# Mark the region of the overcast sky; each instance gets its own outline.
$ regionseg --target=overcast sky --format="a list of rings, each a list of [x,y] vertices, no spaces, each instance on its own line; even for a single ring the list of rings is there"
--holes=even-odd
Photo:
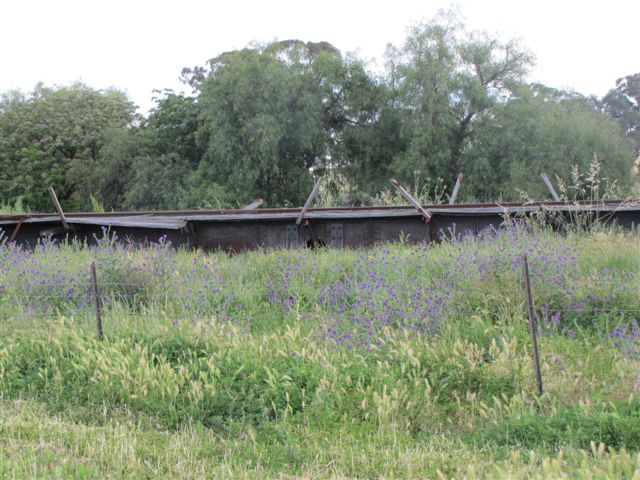
[[[49,84],[68,84],[78,79],[95,88],[116,87],[126,91],[144,113],[152,106],[152,90],[165,88],[184,89],[178,79],[182,67],[199,65],[222,52],[243,47],[253,41],[296,38],[306,41],[328,41],[344,52],[354,51],[362,58],[381,61],[387,43],[402,44],[407,27],[433,17],[438,9],[448,9],[453,3],[443,0],[405,0],[383,1],[324,0],[317,2],[278,0],[175,1],[117,0],[4,0],[0,5],[0,93],[12,89],[31,90],[38,80]],[[486,31],[503,39],[516,38],[536,56],[537,62],[529,78],[557,88],[571,88],[583,94],[601,96],[614,86],[618,77],[640,72],[638,32],[640,0],[591,0],[462,0],[456,2],[469,29]]]

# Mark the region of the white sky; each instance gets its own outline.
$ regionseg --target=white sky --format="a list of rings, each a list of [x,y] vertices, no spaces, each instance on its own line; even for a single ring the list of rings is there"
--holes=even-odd
[[[344,52],[355,51],[362,58],[381,61],[387,43],[402,44],[408,26],[433,17],[437,10],[452,5],[448,0],[404,0],[386,1],[322,0],[316,3],[297,0],[209,0],[154,1],[138,0],[0,0],[0,93],[14,88],[29,92],[39,80],[49,84],[68,84],[78,79],[95,88],[115,87],[126,91],[144,113],[152,106],[152,89],[185,89],[178,80],[182,67],[199,65],[222,52],[243,47],[253,41],[296,38],[306,41],[328,41]],[[640,18],[640,1],[635,0],[458,0],[458,4],[468,29],[485,30],[502,38],[518,38],[538,59],[529,79],[560,88],[571,88],[581,93],[601,96],[614,86],[618,77],[640,72],[640,43],[638,39],[638,22]]]

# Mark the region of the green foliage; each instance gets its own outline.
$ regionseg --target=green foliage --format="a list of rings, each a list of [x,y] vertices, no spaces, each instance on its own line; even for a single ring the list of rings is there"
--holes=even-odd
[[[401,136],[407,140],[406,149],[394,157],[394,169],[402,179],[417,177],[443,178],[451,183],[461,171],[467,172],[470,166],[465,159],[464,152],[475,147],[475,125],[480,118],[491,118],[496,105],[509,99],[516,85],[521,82],[532,62],[531,56],[514,42],[502,43],[483,34],[470,33],[454,18],[445,15],[429,23],[415,26],[401,48],[391,48],[388,53],[390,87],[393,91],[394,106],[402,119]]]
[[[124,339],[105,342],[73,336],[52,342],[47,338],[34,338],[13,343],[11,352],[1,360],[3,391],[28,394],[61,410],[70,405],[90,407],[107,406],[114,408],[125,405],[132,411],[153,415],[165,425],[174,427],[187,421],[195,421],[210,427],[220,427],[239,418],[250,423],[267,421],[283,413],[294,414],[302,409],[306,391],[313,392],[318,386],[318,368],[303,359],[295,359],[274,351],[266,357],[257,356],[249,350],[235,348],[226,352],[217,350],[215,343],[176,338],[162,339],[141,338],[132,342]]]
[[[94,477],[333,478],[430,478],[529,478],[537,476],[560,478],[631,478],[640,465],[639,358],[591,329],[579,328],[574,337],[548,327],[541,315],[540,353],[546,394],[536,398],[519,265],[513,265],[513,254],[529,248],[537,306],[559,296],[557,279],[566,277],[589,295],[607,298],[611,323],[624,320],[615,310],[637,311],[636,275],[640,261],[637,236],[612,232],[564,236],[523,230],[484,240],[452,240],[426,248],[388,244],[372,250],[253,252],[232,257],[217,253],[173,251],[163,243],[143,249],[118,247],[108,235],[96,250],[74,245],[44,246],[30,253],[6,245],[0,252],[0,403],[0,476]],[[370,284],[384,277],[400,296],[414,284],[427,285],[451,269],[462,278],[450,300],[455,312],[436,331],[426,335],[392,326],[383,329],[382,343],[369,351],[344,349],[318,335],[317,326],[336,315],[325,286],[338,284],[348,296],[347,278]],[[43,302],[53,302],[69,283],[86,288],[86,264],[98,261],[106,339],[97,340],[92,312],[51,312],[32,320],[14,301],[40,289]],[[561,263],[569,247],[580,255],[577,264]],[[47,281],[33,284],[19,274],[22,268]],[[221,308],[223,299],[234,294],[234,310]],[[47,288],[52,279],[63,285],[58,291]],[[142,289],[133,292],[124,289],[133,283]]]
[[[405,152],[408,147],[408,139],[403,133],[403,117],[400,111],[392,106],[391,91],[383,84],[371,86],[375,91],[375,98],[372,105],[363,110],[370,118],[363,124],[349,125],[345,129],[341,138],[340,151],[340,170],[344,171],[350,185],[352,201],[357,204],[361,197],[372,197],[380,193],[384,188],[389,186],[389,180],[395,176],[393,159]]]
[[[478,443],[492,442],[507,446],[521,446],[529,449],[542,448],[551,451],[560,447],[564,444],[571,444],[583,449],[588,449],[593,442],[615,448],[624,447],[633,451],[640,449],[640,402],[620,403],[597,408],[586,408],[582,406],[564,408],[547,415],[529,415],[504,421],[499,425],[489,426],[482,430],[474,432],[474,437]]]
[[[132,181],[125,195],[123,206],[128,209],[153,209],[194,208],[203,205],[202,200],[193,190],[191,182],[202,158],[203,150],[198,144],[196,136],[200,123],[200,106],[196,98],[165,90],[162,97],[156,99],[157,105],[151,112],[140,133],[140,145],[138,155],[134,160],[132,166]]]
[[[616,180],[612,182],[607,178],[602,176],[602,164],[595,155],[589,166],[587,171],[581,171],[580,166],[574,164],[571,168],[570,181],[567,185],[563,179],[556,175],[558,187],[558,193],[562,199],[570,201],[573,200],[595,200],[615,198],[621,198],[622,196]]]
[[[322,204],[369,204],[390,199],[384,191],[394,177],[425,199],[441,200],[461,171],[466,177],[458,198],[463,201],[516,200],[523,189],[537,199],[548,196],[538,175],[543,171],[566,186],[597,157],[601,177],[620,187],[620,196],[637,195],[629,173],[640,144],[638,74],[625,76],[601,100],[524,81],[534,58],[515,41],[468,30],[451,11],[411,27],[403,44],[388,47],[383,72],[375,73],[354,54],[343,54],[329,43],[288,40],[254,45],[215,56],[203,67],[183,70],[183,80],[194,88],[191,96],[169,90],[157,91],[156,104],[146,118],[139,116],[125,94],[116,90],[96,91],[82,84],[58,87],[37,86],[32,93],[8,92],[0,98],[0,203],[9,204],[20,196],[27,209],[51,210],[46,186],[53,185],[65,210],[91,209],[91,195],[107,209],[155,209],[241,207],[260,197],[268,207],[302,206],[316,178],[330,178]]]
[[[581,96],[534,85],[519,88],[517,97],[496,109],[494,115],[479,122],[476,129],[478,142],[477,148],[466,153],[470,165],[474,166],[470,175],[465,175],[465,185],[470,182],[478,198],[514,198],[516,190],[526,190],[531,198],[541,199],[549,196],[542,181],[537,180],[542,172],[557,176],[566,186],[577,183],[572,179],[572,169],[587,172],[595,158],[600,164],[598,176],[617,180],[621,187],[629,187],[634,154],[630,145],[621,138],[618,126],[609,116],[598,111],[590,100]],[[482,174],[483,171],[496,173],[490,175]]]
[[[137,154],[139,142],[138,129],[108,129],[103,132],[104,145],[100,150],[94,162],[78,162],[73,164],[69,172],[69,176],[78,186],[76,196],[80,199],[85,199],[82,208],[88,208],[87,201],[94,195],[107,210],[123,208],[125,195],[131,184],[132,178],[132,166]]]
[[[90,195],[91,211],[93,212],[100,213],[104,213],[105,211],[104,206],[92,195]]]
[[[27,209],[23,206],[22,197],[18,197],[12,202],[4,203],[0,203],[0,214],[5,215],[13,215],[27,213]]]
[[[616,80],[616,87],[608,92],[603,98],[600,103],[602,109],[613,117],[619,124],[625,137],[629,138],[633,143],[637,152],[640,154],[640,73],[636,73]]]
[[[322,52],[315,58],[300,57],[311,54],[295,44],[291,49],[275,48],[277,44],[264,48],[246,49],[225,54],[210,62],[211,71],[200,86],[204,122],[198,134],[206,152],[195,174],[193,183],[200,194],[211,183],[223,186],[227,193],[224,201],[240,205],[251,202],[256,197],[263,198],[268,206],[301,205],[313,183],[310,169],[321,165],[329,147],[329,137],[325,125],[327,115],[319,89],[321,83],[314,71],[314,65],[326,56],[338,54]],[[213,200],[201,195],[204,202]]]
[[[51,203],[47,190],[48,185],[54,186],[63,207],[73,209],[89,200],[72,198],[77,186],[67,173],[73,165],[90,165],[95,162],[104,143],[103,133],[106,129],[127,127],[135,121],[135,108],[124,93],[114,90],[98,91],[77,82],[71,86],[51,88],[39,84],[28,96],[18,92],[5,93],[0,100],[0,181],[1,189],[0,200],[7,202],[21,196],[25,205],[35,210],[51,210]]]
[[[156,106],[150,113],[148,118],[135,128],[104,130],[104,144],[94,162],[75,163],[69,175],[78,185],[78,197],[89,198],[93,194],[109,209],[161,209],[194,207],[200,205],[195,199],[188,196],[188,177],[198,165],[201,154],[195,138],[198,123],[199,107],[194,98],[164,90],[163,96],[156,98]]]

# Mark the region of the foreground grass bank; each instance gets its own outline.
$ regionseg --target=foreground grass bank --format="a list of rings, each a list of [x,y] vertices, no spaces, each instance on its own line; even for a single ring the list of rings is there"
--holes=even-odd
[[[231,257],[174,251],[163,243],[144,250],[121,248],[107,240],[97,249],[47,246],[29,253],[6,245],[0,251],[0,329],[0,476],[10,478],[634,478],[640,470],[640,335],[634,322],[640,308],[640,252],[637,236],[614,233],[561,237],[516,227],[477,239],[456,240],[434,247],[387,246],[367,251],[272,252]],[[519,262],[522,252],[530,256],[541,334],[540,343],[545,395],[536,397]],[[104,292],[105,341],[97,341],[87,290],[87,264],[96,259]]]

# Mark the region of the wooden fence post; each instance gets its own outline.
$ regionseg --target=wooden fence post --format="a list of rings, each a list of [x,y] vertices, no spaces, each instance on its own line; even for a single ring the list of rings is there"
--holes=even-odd
[[[296,221],[296,225],[300,225],[304,218],[305,214],[307,210],[311,205],[313,201],[317,195],[322,181],[322,176],[316,182],[312,191],[306,201]]]
[[[92,292],[92,297],[93,301],[97,327],[99,341],[104,339],[103,328],[100,307],[100,300],[97,279],[96,269],[95,262],[92,262],[90,268],[90,273]]]

